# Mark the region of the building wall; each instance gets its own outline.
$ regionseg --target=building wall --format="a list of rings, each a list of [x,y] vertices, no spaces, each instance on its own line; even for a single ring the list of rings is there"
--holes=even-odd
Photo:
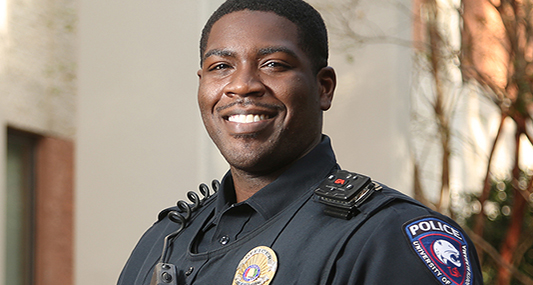
[[[73,200],[71,196],[73,192],[73,147],[76,134],[76,82],[77,8],[75,0],[0,0],[0,246],[0,285],[5,283],[5,265],[11,261],[5,259],[6,189],[6,136],[8,127],[21,130],[40,137],[39,145],[36,150],[41,177],[37,178],[37,207],[38,215],[36,238],[37,250],[35,254],[37,275],[36,284],[72,284],[73,280]],[[60,201],[64,211],[58,211],[56,201]],[[64,160],[58,163],[57,158]]]
[[[76,130],[76,43],[76,27],[77,19],[76,0],[51,0],[43,1],[21,0],[2,0],[3,5],[7,12],[5,16],[4,27],[0,29],[0,58],[1,62],[0,71],[0,109],[4,115],[5,123],[13,127],[41,134],[54,135],[67,138],[74,138]]]

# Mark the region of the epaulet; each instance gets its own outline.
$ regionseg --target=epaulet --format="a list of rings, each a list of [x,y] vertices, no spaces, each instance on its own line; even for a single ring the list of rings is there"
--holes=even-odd
[[[328,215],[345,219],[350,219],[358,213],[358,208],[376,191],[381,190],[381,185],[371,180],[370,177],[344,170],[336,170],[320,183],[320,184],[314,192],[320,203],[326,205],[324,212]]]

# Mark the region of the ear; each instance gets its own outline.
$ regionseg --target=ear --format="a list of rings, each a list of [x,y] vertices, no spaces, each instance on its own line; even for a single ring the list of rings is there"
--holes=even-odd
[[[328,110],[331,106],[336,85],[336,77],[335,70],[331,67],[328,66],[323,68],[319,71],[317,75],[317,80],[320,94],[320,105],[322,110],[324,111]]]

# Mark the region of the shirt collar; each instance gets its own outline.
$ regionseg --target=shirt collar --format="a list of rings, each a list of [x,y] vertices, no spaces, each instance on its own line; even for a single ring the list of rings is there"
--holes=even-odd
[[[322,141],[314,149],[298,161],[282,174],[273,182],[266,186],[242,203],[247,204],[260,214],[263,218],[268,219],[284,209],[299,197],[309,191],[310,187],[319,183],[329,174],[336,165],[336,160],[329,137],[323,134]],[[230,170],[228,171],[222,180],[221,187],[217,200],[216,208],[217,213],[225,209],[235,202],[236,199]]]

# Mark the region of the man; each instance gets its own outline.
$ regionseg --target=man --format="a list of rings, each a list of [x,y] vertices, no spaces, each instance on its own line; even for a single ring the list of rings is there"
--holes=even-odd
[[[428,209],[417,202],[364,176],[341,170],[337,164],[328,137],[322,134],[322,113],[330,108],[336,83],[335,71],[326,65],[328,54],[326,29],[318,12],[301,0],[227,0],[211,17],[204,28],[200,45],[201,68],[198,72],[199,80],[198,100],[203,121],[210,136],[230,165],[230,170],[224,177],[217,194],[199,201],[197,196],[190,196],[195,204],[186,206],[182,203],[159,214],[159,219],[142,237],[122,272],[118,284],[370,284],[483,284],[475,249],[469,239],[453,221]]]

